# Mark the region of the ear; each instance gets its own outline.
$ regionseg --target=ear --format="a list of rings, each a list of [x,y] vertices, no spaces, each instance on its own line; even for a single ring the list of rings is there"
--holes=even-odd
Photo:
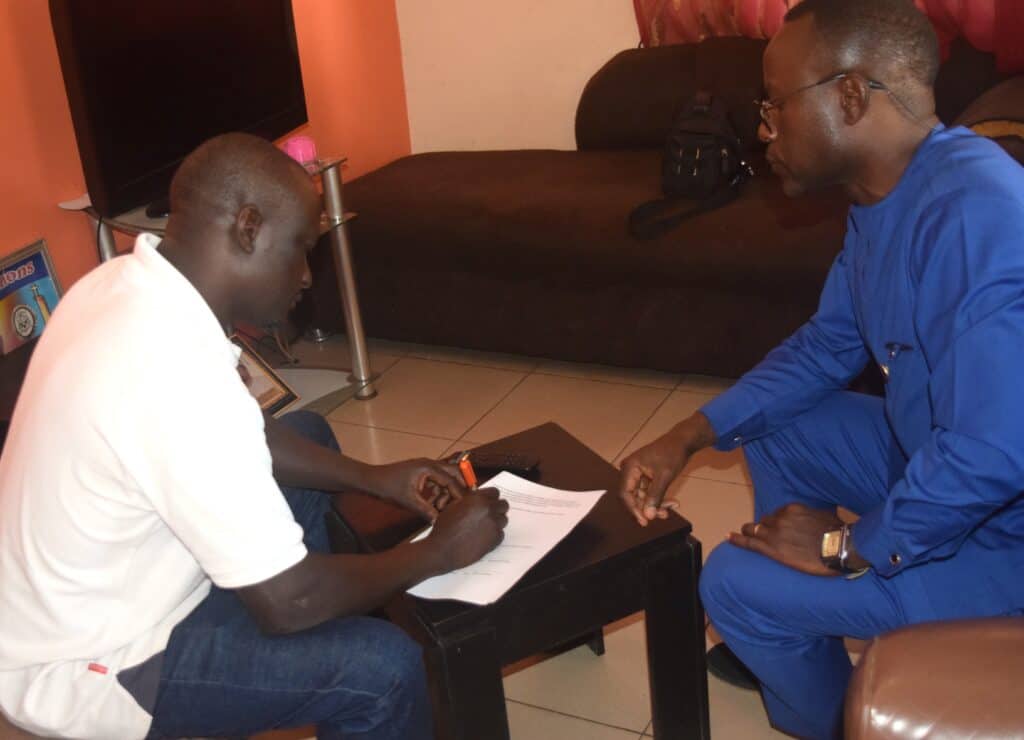
[[[255,243],[258,237],[263,221],[262,214],[255,205],[246,204],[238,212],[235,223],[235,233],[237,242],[243,251],[251,254],[255,249]]]
[[[855,125],[866,115],[870,98],[870,88],[866,80],[858,74],[852,73],[839,81],[840,103],[844,121],[848,125]]]

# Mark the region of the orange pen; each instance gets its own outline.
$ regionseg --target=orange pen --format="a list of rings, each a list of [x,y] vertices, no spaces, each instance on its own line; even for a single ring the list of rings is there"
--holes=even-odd
[[[470,453],[465,451],[459,458],[457,463],[461,474],[467,487],[472,490],[477,490],[478,481],[470,459]]]

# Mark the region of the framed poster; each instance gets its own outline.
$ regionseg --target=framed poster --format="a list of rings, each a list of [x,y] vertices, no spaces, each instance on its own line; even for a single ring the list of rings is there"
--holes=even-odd
[[[42,332],[61,296],[61,291],[44,240],[40,240],[0,260],[0,353],[6,354],[39,336]]]
[[[233,334],[230,338],[241,349],[238,370],[251,395],[256,399],[264,412],[276,417],[298,400],[298,396],[251,347],[248,343],[237,334]]]

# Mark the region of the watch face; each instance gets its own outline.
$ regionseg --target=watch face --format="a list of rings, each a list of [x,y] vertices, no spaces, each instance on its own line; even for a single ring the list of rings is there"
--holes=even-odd
[[[13,327],[17,335],[23,339],[27,339],[35,332],[36,320],[34,313],[26,305],[19,305],[13,310],[11,318]]]
[[[834,530],[824,534],[822,539],[821,554],[821,558],[835,558],[839,556],[840,552],[842,530]]]

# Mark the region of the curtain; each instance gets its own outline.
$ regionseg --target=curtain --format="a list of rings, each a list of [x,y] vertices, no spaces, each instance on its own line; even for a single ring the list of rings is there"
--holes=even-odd
[[[739,35],[755,38],[770,38],[781,26],[785,13],[801,0],[633,0],[643,46],[653,46],[693,42],[712,36],[728,36]],[[952,39],[963,36],[977,49],[994,53],[1001,71],[1012,73],[1024,71],[1024,0],[915,0],[916,5],[929,15],[938,34],[944,53]]]

